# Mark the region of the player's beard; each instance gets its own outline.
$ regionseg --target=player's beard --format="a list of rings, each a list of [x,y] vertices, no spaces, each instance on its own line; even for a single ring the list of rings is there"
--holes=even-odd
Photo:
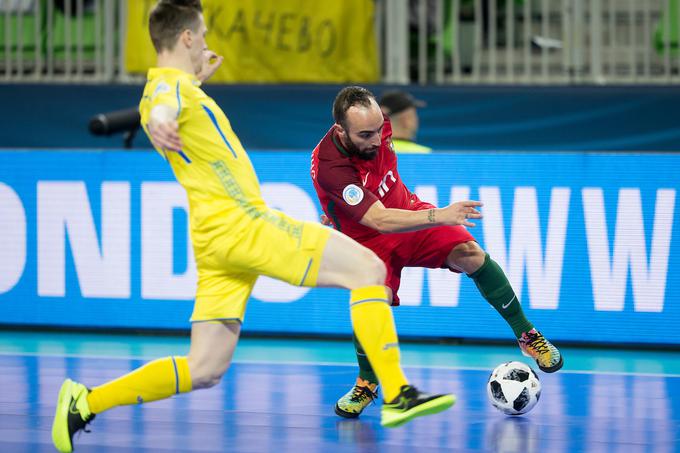
[[[379,146],[369,148],[365,150],[361,150],[348,136],[346,138],[348,143],[345,144],[347,150],[352,156],[356,156],[360,159],[368,161],[375,159],[377,155],[379,150]]]

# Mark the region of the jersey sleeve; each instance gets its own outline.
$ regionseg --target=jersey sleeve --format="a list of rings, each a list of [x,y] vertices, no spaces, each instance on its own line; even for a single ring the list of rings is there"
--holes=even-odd
[[[141,125],[148,138],[152,141],[148,126],[151,116],[151,112],[153,108],[159,105],[165,105],[177,111],[177,115],[176,119],[181,134],[183,124],[189,119],[191,92],[192,87],[183,80],[178,78],[174,80],[161,79],[152,84],[148,84],[145,88],[144,93],[139,105],[139,109],[141,120]],[[167,161],[166,149],[158,148],[154,145],[155,150]]]
[[[148,123],[152,109],[159,105],[165,105],[177,111],[177,121],[180,126],[187,118],[190,105],[190,91],[192,87],[182,79],[170,80],[162,80],[155,84],[155,86],[149,87],[149,92],[145,93],[140,106],[140,111],[143,123]]]
[[[349,160],[336,160],[328,161],[320,160],[318,170],[317,181],[319,185],[328,195],[331,201],[343,212],[356,222],[360,221],[370,206],[374,204],[378,199],[373,193],[365,189],[358,173]]]

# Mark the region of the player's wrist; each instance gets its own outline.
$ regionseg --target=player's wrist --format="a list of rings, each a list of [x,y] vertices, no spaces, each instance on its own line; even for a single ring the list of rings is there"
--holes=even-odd
[[[437,221],[437,210],[436,208],[432,208],[427,210],[427,220],[428,224],[432,226],[436,225]]]

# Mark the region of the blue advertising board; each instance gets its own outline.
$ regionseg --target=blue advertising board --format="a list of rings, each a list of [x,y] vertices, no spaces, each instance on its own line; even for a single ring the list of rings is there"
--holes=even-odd
[[[680,344],[680,220],[675,197],[680,185],[680,153],[465,153],[400,156],[400,172],[407,185],[424,199],[440,205],[467,198],[484,201],[484,218],[470,232],[505,270],[530,320],[553,340],[605,343]],[[178,329],[188,328],[196,276],[188,237],[186,197],[165,162],[153,152],[0,150],[0,324],[75,327]],[[405,268],[399,293],[403,305],[394,311],[401,336],[489,339],[512,338],[512,333],[497,313],[484,301],[469,278],[443,270]],[[246,312],[244,331],[295,334],[350,334],[348,295],[344,290],[299,288],[261,277]],[[320,210],[309,176],[310,154],[302,152],[255,152],[250,154],[269,204],[300,219],[317,220]]]

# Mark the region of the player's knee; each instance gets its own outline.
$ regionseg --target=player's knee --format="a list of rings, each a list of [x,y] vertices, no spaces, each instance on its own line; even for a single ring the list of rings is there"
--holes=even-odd
[[[458,244],[454,249],[461,257],[471,257],[477,255],[484,253],[480,246],[474,241],[469,241],[462,243]]]
[[[452,250],[447,259],[447,263],[450,267],[461,270],[468,274],[472,273],[481,267],[484,262],[486,253],[475,241],[469,241],[458,245]]]
[[[486,252],[475,242],[470,242],[467,251],[467,258],[471,261],[481,266],[483,264],[486,254]]]
[[[385,283],[387,272],[385,263],[376,255],[374,253],[371,258],[371,271],[373,278],[374,284],[381,285]]]
[[[354,269],[356,269],[354,279],[358,287],[374,285],[382,285],[385,283],[386,275],[386,267],[384,263],[376,254],[369,250],[366,250],[366,252],[362,258],[362,263]]]

